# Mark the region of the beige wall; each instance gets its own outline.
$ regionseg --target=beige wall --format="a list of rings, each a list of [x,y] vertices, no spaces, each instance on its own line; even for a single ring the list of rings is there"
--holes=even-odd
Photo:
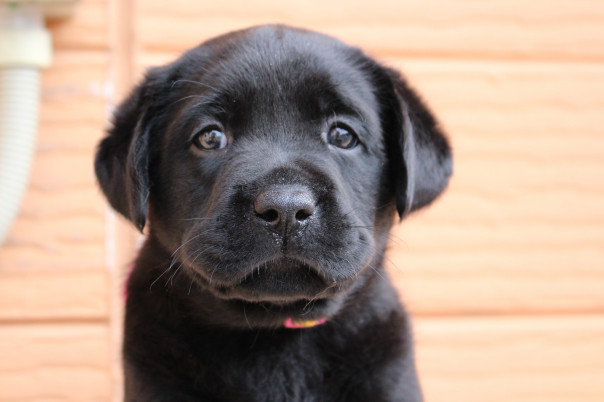
[[[446,195],[433,207],[396,228],[387,265],[415,319],[419,364],[427,401],[499,402],[518,401],[604,401],[604,4],[601,0],[333,1],[236,1],[82,0],[72,20],[51,23],[55,50],[53,66],[44,72],[40,130],[31,180],[19,217],[0,251],[0,401],[111,401],[120,396],[118,360],[122,274],[134,248],[135,234],[108,210],[94,182],[91,157],[113,105],[148,65],[163,63],[206,38],[231,29],[267,22],[283,22],[326,32],[363,47],[378,58],[403,70],[441,118],[455,148],[455,176]]]

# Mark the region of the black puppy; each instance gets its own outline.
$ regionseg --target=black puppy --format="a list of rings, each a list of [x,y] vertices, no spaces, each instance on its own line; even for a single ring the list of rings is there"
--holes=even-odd
[[[401,218],[433,201],[445,188],[453,167],[450,150],[431,113],[397,73],[376,63],[359,50],[324,35],[282,26],[263,26],[228,34],[201,44],[168,66],[153,69],[117,111],[113,127],[100,145],[96,160],[96,174],[111,205],[141,230],[149,222],[148,236],[128,282],[124,348],[127,401],[421,401],[408,319],[383,268],[384,253],[396,210]]]

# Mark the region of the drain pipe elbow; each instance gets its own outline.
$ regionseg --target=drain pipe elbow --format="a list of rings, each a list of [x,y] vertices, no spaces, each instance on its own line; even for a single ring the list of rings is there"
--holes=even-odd
[[[40,95],[40,69],[49,65],[51,60],[51,36],[44,26],[44,17],[41,9],[35,6],[7,6],[0,10],[0,244],[3,243],[12,222],[17,215],[23,194],[27,186],[30,167],[35,148],[35,135],[37,130]]]

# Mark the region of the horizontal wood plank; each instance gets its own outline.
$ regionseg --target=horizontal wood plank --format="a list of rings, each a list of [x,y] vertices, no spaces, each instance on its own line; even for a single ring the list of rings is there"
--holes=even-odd
[[[27,269],[51,269],[55,270],[68,269],[99,269],[104,267],[105,263],[104,223],[103,216],[70,215],[66,217],[62,217],[39,219],[31,219],[22,217],[13,224],[10,235],[5,241],[0,259],[0,270]]]
[[[514,401],[531,402],[596,402],[604,400],[604,366],[601,361],[604,354],[604,316],[600,315],[579,316],[506,318],[478,317],[474,318],[434,319],[416,319],[415,324],[419,369],[427,401],[504,402]]]
[[[20,214],[23,218],[32,219],[59,218],[65,218],[71,215],[104,216],[107,206],[101,195],[101,190],[95,186],[76,186],[58,191],[47,191],[43,189],[30,188],[22,201]],[[45,202],[40,202],[41,198]]]
[[[417,88],[423,97],[433,108],[453,137],[467,137],[473,141],[487,141],[497,144],[515,140],[520,152],[526,143],[551,139],[559,141],[567,136],[580,140],[588,139],[601,141],[604,130],[599,123],[599,114],[604,106],[604,71],[602,63],[544,62],[513,62],[473,60],[457,61],[442,59],[411,59],[387,57],[381,59],[384,63],[402,71],[408,78],[411,85]],[[580,151],[590,155],[590,147],[580,147]],[[548,149],[540,150],[542,158],[548,156]],[[575,146],[569,150],[578,150]]]
[[[5,401],[62,402],[99,401],[109,401],[110,391],[108,332],[107,326],[102,324],[77,324],[61,325],[34,324],[30,325],[0,325],[0,400]]]
[[[76,2],[73,8],[73,15],[66,19],[49,20],[47,24],[52,33],[53,41],[53,45],[55,49],[75,49],[79,50],[102,49],[107,49],[109,45],[108,34],[108,25],[109,21],[108,16],[109,6],[107,0],[83,0],[85,1]]]
[[[415,253],[401,257],[391,256],[387,265],[403,301],[412,312],[419,316],[435,316],[485,314],[508,315],[604,312],[604,299],[602,295],[602,267],[596,263],[604,258],[604,253],[589,250],[571,253],[528,250],[514,253],[514,258],[499,262],[495,257],[506,254],[486,251],[478,251],[462,253]],[[585,266],[584,261],[592,261],[590,266]]]
[[[62,270],[58,272],[49,270],[44,271],[28,269],[21,269],[1,273],[0,278],[0,322],[7,321],[14,321],[18,322],[39,320],[41,321],[94,320],[108,321],[108,274],[106,270]]]
[[[32,173],[30,184],[33,189],[51,191],[55,191],[68,190],[80,187],[83,188],[97,188],[96,179],[94,174],[93,161],[93,157],[90,152],[74,152],[60,151],[62,152],[42,153],[38,154],[32,166]]]
[[[145,49],[174,49],[183,50],[215,35],[251,25],[279,22],[321,31],[337,36],[350,43],[362,46],[380,54],[402,54],[423,56],[470,57],[528,59],[603,60],[604,27],[601,23],[604,13],[604,4],[598,0],[584,1],[557,1],[555,7],[545,0],[527,2],[519,0],[486,2],[475,0],[462,2],[381,0],[376,2],[327,2],[315,0],[297,3],[268,0],[255,2],[253,8],[239,0],[231,0],[215,3],[176,0],[171,2],[153,1],[139,2],[136,16],[141,47]]]

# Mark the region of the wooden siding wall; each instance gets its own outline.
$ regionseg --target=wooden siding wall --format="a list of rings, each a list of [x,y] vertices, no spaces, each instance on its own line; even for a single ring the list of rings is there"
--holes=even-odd
[[[437,113],[450,136],[455,151],[455,175],[447,192],[433,207],[405,221],[393,233],[388,268],[415,320],[418,362],[427,401],[501,402],[516,401],[604,401],[604,3],[600,0],[457,0],[291,1],[82,0],[71,20],[50,23],[55,46],[53,66],[44,72],[40,130],[30,185],[19,216],[0,252],[0,401],[118,401],[120,396],[119,353],[121,276],[134,247],[135,235],[120,218],[109,212],[96,186],[92,169],[92,153],[115,103],[149,65],[163,63],[206,38],[236,28],[268,22],[282,22],[326,32],[361,47],[388,64],[401,68]]]

